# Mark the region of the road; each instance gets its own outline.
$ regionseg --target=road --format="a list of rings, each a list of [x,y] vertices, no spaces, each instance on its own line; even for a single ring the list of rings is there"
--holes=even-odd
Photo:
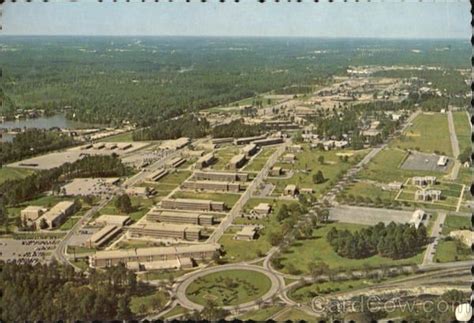
[[[106,198],[102,198],[98,205],[94,206],[84,214],[84,215],[72,228],[59,243],[57,247],[53,253],[53,257],[58,261],[62,263],[72,265],[75,269],[79,269],[71,263],[68,259],[66,255],[67,250],[67,246],[70,239],[79,232],[82,228],[93,216],[97,212],[104,207],[110,201]]]
[[[447,112],[449,132],[453,155],[454,157],[454,164],[450,174],[450,178],[451,180],[455,180],[458,176],[459,170],[461,166],[461,165],[458,159],[459,153],[460,155],[458,139],[456,134],[455,129],[451,107],[448,112]]]
[[[243,208],[247,202],[258,188],[268,174],[272,166],[285,151],[288,144],[288,142],[285,142],[270,156],[264,166],[252,181],[247,187],[246,191],[241,195],[239,199],[234,205],[227,215],[220,223],[218,226],[212,233],[207,240],[207,243],[217,243],[227,229],[233,222],[235,218],[241,214]]]
[[[429,264],[433,263],[433,259],[436,249],[436,247],[440,239],[440,236],[442,231],[442,227],[444,224],[446,217],[446,213],[444,212],[439,212],[437,217],[433,225],[431,234],[430,239],[431,237],[432,241],[427,247],[424,256],[422,264],[422,266],[425,266]]]

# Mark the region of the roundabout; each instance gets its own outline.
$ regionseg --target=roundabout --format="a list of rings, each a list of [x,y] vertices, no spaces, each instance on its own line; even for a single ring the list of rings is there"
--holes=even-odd
[[[233,264],[216,267],[207,268],[192,274],[179,284],[176,291],[176,295],[178,300],[181,305],[187,308],[197,310],[202,310],[205,304],[209,301],[213,301],[218,305],[227,310],[231,310],[237,308],[241,309],[254,306],[259,302],[264,302],[276,295],[283,286],[282,280],[274,274],[261,267],[244,264]]]

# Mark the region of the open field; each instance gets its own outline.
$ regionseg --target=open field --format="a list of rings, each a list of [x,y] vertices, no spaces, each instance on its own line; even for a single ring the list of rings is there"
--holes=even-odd
[[[466,216],[465,216],[448,215],[445,221],[443,226],[442,233],[444,235],[449,235],[450,231],[460,230],[471,229],[471,218]]]
[[[287,184],[295,184],[299,188],[313,188],[315,192],[315,196],[320,196],[337,181],[339,177],[342,177],[344,173],[362,157],[368,151],[354,151],[344,150],[345,153],[354,153],[347,162],[342,161],[337,154],[341,153],[336,150],[331,151],[309,150],[308,145],[304,145],[304,150],[296,154],[296,160],[295,164],[277,162],[274,166],[280,166],[285,169],[293,170],[294,174],[291,178],[283,179],[269,179],[266,181],[276,186],[271,196],[280,196]],[[323,174],[326,180],[322,183],[316,185],[313,181],[313,176],[320,170]],[[318,161],[321,155],[324,159],[324,164]]]
[[[228,163],[229,163],[230,159],[236,155],[240,153],[240,147],[232,146],[227,146],[220,149],[215,152],[215,156],[218,160],[210,167],[214,170],[225,170]]]
[[[416,204],[425,206],[433,208],[437,207],[455,211],[462,191],[463,186],[461,184],[444,182],[440,182],[440,183],[433,186],[428,187],[428,189],[440,190],[442,191],[441,200],[435,201],[423,201],[415,200],[415,193],[419,188],[415,186],[408,184],[403,187],[400,193],[397,197],[397,201],[403,202],[407,202],[411,204]]]
[[[210,193],[204,192],[184,191],[178,191],[171,197],[174,198],[199,199],[210,200],[224,202],[227,207],[230,208],[235,204],[240,197],[240,194],[222,193]]]
[[[155,201],[151,199],[144,198],[132,196],[130,198],[132,203],[133,211],[128,214],[132,220],[136,222],[146,214],[153,205]],[[116,197],[114,198],[103,208],[100,210],[100,214],[122,214],[114,205]]]
[[[267,160],[276,150],[276,148],[272,147],[266,147],[268,148],[264,148],[245,166],[243,168],[244,171],[250,171],[257,172],[261,170],[267,161]]]
[[[265,275],[256,271],[246,270],[233,270],[229,270],[212,273],[197,279],[190,284],[186,291],[187,297],[192,301],[201,305],[205,305],[208,300],[214,300],[220,306],[225,306],[242,304],[257,299],[265,294],[271,288],[271,280]]]
[[[151,187],[155,189],[157,193],[157,197],[162,197],[167,195],[177,187],[191,175],[191,172],[186,170],[178,170],[180,171],[175,171],[164,176],[163,178],[156,182],[145,182],[140,184],[140,186],[146,186]]]
[[[161,308],[165,305],[169,298],[168,293],[163,290],[155,291],[147,295],[139,296],[132,296],[130,300],[130,309],[134,314],[139,315],[148,314],[151,312],[159,312],[160,308]]]
[[[388,183],[394,181],[404,182],[407,177],[431,175],[435,176],[439,176],[439,172],[416,171],[400,169],[400,166],[407,156],[408,153],[399,149],[389,148],[379,152],[372,160],[358,175],[359,178],[372,180],[384,183]]]
[[[313,262],[323,261],[332,269],[360,269],[366,266],[377,267],[384,265],[417,264],[421,263],[423,256],[423,251],[410,258],[394,260],[376,255],[368,258],[358,259],[353,259],[342,257],[337,254],[326,240],[326,235],[333,226],[341,230],[346,229],[352,231],[356,231],[366,226],[361,225],[342,223],[334,223],[325,225],[313,231],[313,235],[312,239],[302,240],[298,240],[289,248],[288,252],[282,254],[283,271],[288,272],[287,267],[290,263],[298,272],[304,273],[308,273],[308,263]]]
[[[239,320],[246,321],[250,320],[257,321],[264,321],[268,320],[271,316],[282,310],[284,307],[280,305],[275,305],[269,307],[261,308],[257,310],[250,311],[238,317]]]
[[[165,319],[170,318],[177,315],[183,315],[187,313],[188,313],[188,311],[187,309],[183,307],[178,304],[170,311],[163,316],[162,319]]]
[[[467,113],[463,111],[464,112],[453,112],[453,119],[456,135],[458,139],[460,152],[462,152],[466,149],[470,149],[472,144],[471,141],[471,130],[470,121],[468,118]]]
[[[398,191],[394,191],[384,190],[381,187],[370,182],[357,182],[348,184],[343,192],[345,196],[356,202],[363,199],[365,203],[369,198],[372,203],[382,202],[383,203],[391,203],[395,197]]]
[[[34,171],[32,170],[21,168],[5,167],[1,167],[0,170],[0,184],[1,184],[8,180],[12,180],[24,178],[28,176],[29,175],[34,173]]]
[[[276,218],[279,209],[283,204],[287,204],[289,202],[281,201],[273,201],[269,199],[263,199],[251,198],[244,207],[244,212],[247,213],[254,207],[260,203],[268,203],[272,205],[272,211],[270,215],[261,219],[251,219],[244,217],[234,219],[234,224],[245,224],[260,225],[264,227],[260,232],[259,237],[255,240],[251,241],[233,240],[234,235],[237,230],[233,229],[228,230],[218,242],[223,246],[225,253],[223,260],[229,262],[237,262],[255,259],[269,251],[271,247],[268,238],[269,233],[278,229],[280,225]]]
[[[447,115],[439,113],[432,113],[428,114],[421,114],[415,118],[412,125],[401,135],[401,137],[393,141],[389,146],[409,150],[418,150],[424,152],[452,156],[452,149],[449,134]]]
[[[115,135],[98,140],[98,142],[131,142],[133,141],[132,136],[133,132],[131,131],[123,133],[116,135]]]
[[[317,318],[313,316],[309,315],[301,310],[294,308],[292,308],[288,311],[282,312],[281,315],[276,315],[273,319],[279,322],[291,321],[294,322],[300,321],[313,322],[317,322]]]
[[[436,249],[436,253],[433,261],[442,263],[449,262],[466,260],[474,258],[472,256],[471,249],[464,245],[454,240],[446,241],[448,240],[441,240],[438,244]]]

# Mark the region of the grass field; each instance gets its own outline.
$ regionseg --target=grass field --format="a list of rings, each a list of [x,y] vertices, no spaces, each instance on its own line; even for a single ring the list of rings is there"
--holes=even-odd
[[[345,195],[352,195],[355,197],[360,196],[366,198],[368,197],[374,201],[378,198],[384,201],[392,201],[395,197],[398,192],[396,191],[392,191],[382,190],[381,187],[369,182],[354,182],[356,183],[351,183],[347,185],[344,191]]]
[[[439,184],[429,187],[429,189],[442,190],[442,199],[437,201],[419,201],[415,200],[415,193],[419,188],[415,186],[411,185],[407,185],[403,188],[401,193],[398,195],[397,200],[403,202],[408,202],[412,204],[416,204],[430,207],[431,208],[437,208],[437,207],[450,210],[456,210],[460,195],[462,191],[462,185],[454,183],[440,182]]]
[[[458,139],[460,152],[464,152],[464,149],[471,148],[472,143],[471,142],[471,132],[470,121],[468,117],[466,112],[453,112],[453,119],[456,135]]]
[[[346,229],[352,231],[358,230],[366,226],[356,224],[340,223],[334,223],[325,225],[314,230],[312,239],[296,241],[289,249],[287,253],[282,254],[282,263],[284,266],[283,271],[288,272],[287,266],[290,264],[298,271],[302,273],[308,273],[308,263],[313,262],[324,261],[330,268],[347,269],[360,269],[366,266],[377,267],[384,265],[417,264],[422,262],[423,252],[422,252],[410,258],[394,260],[376,255],[368,258],[358,259],[353,259],[342,257],[337,254],[326,240],[326,235],[333,226],[341,230]]]
[[[208,300],[214,300],[218,306],[225,306],[242,304],[257,299],[265,294],[271,288],[271,280],[265,275],[256,271],[244,270],[228,270],[206,275],[197,279],[190,284],[186,291],[187,297],[192,301],[201,305],[205,305]]]
[[[236,155],[240,153],[240,148],[235,146],[227,146],[220,149],[216,151],[215,156],[217,160],[211,167],[212,169],[217,170],[225,170],[228,163],[229,163],[230,159]]]
[[[366,151],[351,151],[345,150],[344,153],[354,153],[347,162],[341,161],[336,150],[330,151],[310,150],[307,145],[303,145],[304,149],[302,152],[296,154],[296,162],[293,164],[277,162],[274,166],[280,166],[285,169],[293,170],[294,173],[292,177],[287,179],[268,179],[267,182],[274,184],[275,188],[272,194],[274,196],[280,196],[287,184],[294,184],[301,188],[312,188],[315,192],[315,196],[319,196],[323,194],[325,190],[332,186],[344,173],[364,155],[368,152]],[[323,174],[326,180],[322,183],[316,185],[313,181],[313,175],[320,170]],[[322,155],[324,159],[323,165],[318,160]]]
[[[240,194],[222,193],[206,193],[202,192],[184,191],[178,191],[171,197],[176,198],[199,199],[211,200],[216,201],[224,202],[226,206],[230,209],[237,201],[240,197]]]
[[[448,215],[445,221],[443,226],[442,233],[444,235],[448,235],[452,231],[466,229],[468,230],[471,229],[471,218],[466,216],[465,216]]]
[[[100,142],[133,142],[132,133],[130,130],[130,132],[120,133],[122,134],[115,135],[98,140]]]
[[[96,251],[96,249],[94,248],[90,248],[79,246],[74,246],[68,245],[67,248],[67,253],[71,255],[75,254],[88,253],[92,253]]]
[[[169,296],[165,291],[160,290],[152,293],[148,295],[138,296],[132,296],[130,300],[130,309],[132,313],[140,315],[159,312],[164,305],[165,305],[168,300]]]
[[[444,155],[452,156],[452,149],[449,134],[447,115],[439,113],[434,113],[430,114],[421,114],[417,116],[410,127],[397,139],[390,144],[391,147],[395,147],[407,150],[417,150],[428,153],[438,153]]]
[[[150,199],[132,196],[130,197],[134,210],[128,214],[133,221],[137,221],[145,215],[154,204],[156,202],[152,199]],[[100,214],[122,214],[114,205],[116,197],[114,198],[103,208],[100,210]]]
[[[454,240],[449,241],[441,240],[438,244],[436,249],[436,253],[434,259],[435,262],[445,263],[446,262],[460,261],[465,260],[472,259],[471,249],[464,245]]]
[[[250,311],[246,313],[239,317],[239,320],[246,321],[250,320],[257,321],[264,321],[268,320],[271,316],[282,310],[284,307],[280,305],[274,305],[276,306],[264,307],[266,308],[261,308],[257,310]]]
[[[241,170],[248,171],[259,172],[263,167],[267,161],[270,156],[277,150],[277,148],[271,147],[266,147],[268,148],[264,148]]]
[[[171,310],[162,317],[162,319],[167,319],[173,317],[177,315],[183,315],[187,313],[189,311],[178,304]]]
[[[1,184],[8,180],[12,180],[24,178],[34,173],[34,171],[32,170],[20,168],[5,167],[1,167],[0,170],[0,184]]]
[[[379,152],[363,170],[358,174],[358,178],[372,180],[384,183],[388,183],[394,181],[404,182],[409,177],[430,175],[439,176],[439,173],[434,172],[405,170],[400,168],[399,167],[405,159],[408,153],[399,149],[388,148]]]
[[[280,315],[275,316],[274,319],[275,320],[279,322],[291,321],[294,322],[300,321],[313,322],[317,322],[318,320],[317,318],[306,313],[301,310],[295,308],[291,308],[290,310],[285,312]]]
[[[227,230],[226,232],[219,241],[225,251],[225,255],[223,259],[228,262],[237,262],[251,260],[259,257],[258,253],[264,254],[270,250],[271,246],[268,240],[269,233],[278,229],[280,225],[276,218],[279,209],[283,204],[287,204],[289,202],[275,200],[251,198],[244,207],[244,213],[247,213],[260,203],[269,203],[272,207],[272,211],[270,215],[262,219],[236,218],[234,221],[235,224],[245,224],[262,225],[263,227],[258,238],[252,241],[233,240],[236,230]]]
[[[332,282],[332,281],[311,284],[300,287],[292,289],[288,294],[289,298],[297,302],[303,303],[310,303],[313,298],[318,295],[322,295],[332,293],[334,292],[345,291],[369,286],[374,283],[368,280],[360,279],[355,280],[337,281]]]

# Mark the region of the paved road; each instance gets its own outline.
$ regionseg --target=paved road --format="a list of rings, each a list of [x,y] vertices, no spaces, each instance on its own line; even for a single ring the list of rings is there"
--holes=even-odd
[[[444,212],[439,212],[437,217],[433,225],[431,235],[432,242],[427,246],[424,256],[422,264],[422,266],[425,266],[432,263],[433,259],[436,249],[435,249],[440,239],[441,232],[446,218],[446,213]]]
[[[233,264],[211,267],[195,272],[187,276],[186,279],[178,284],[175,295],[180,304],[184,307],[194,310],[202,310],[203,306],[195,303],[189,300],[186,295],[186,290],[191,283],[198,278],[209,274],[227,270],[249,270],[261,273],[267,276],[271,282],[271,288],[259,299],[264,302],[272,298],[281,288],[281,282],[278,276],[258,266],[240,263],[242,264]],[[239,305],[238,308],[242,310],[254,307],[258,304],[255,300],[250,302]],[[223,308],[227,310],[231,310],[235,308],[235,306],[224,306]]]
[[[65,264],[69,264],[73,266],[77,269],[79,269],[71,263],[68,259],[66,255],[67,247],[69,241],[73,236],[78,234],[79,230],[81,230],[84,225],[92,218],[94,214],[106,205],[110,201],[106,198],[103,198],[99,203],[99,204],[93,207],[84,214],[84,215],[72,228],[59,243],[57,247],[53,253],[53,257],[60,262]]]
[[[207,243],[216,243],[222,236],[227,229],[232,223],[236,217],[240,215],[244,206],[258,188],[268,174],[272,166],[285,151],[288,144],[288,142],[285,142],[271,155],[267,161],[264,166],[252,181],[247,187],[246,191],[241,195],[239,199],[234,205],[227,215],[220,223],[218,226],[212,233],[207,240]]]
[[[450,174],[450,179],[452,180],[456,180],[461,166],[461,164],[458,159],[457,159],[460,153],[458,139],[455,130],[454,122],[453,121],[453,117],[451,109],[447,112],[448,118],[448,125],[451,143],[453,155],[454,157],[454,164]]]

